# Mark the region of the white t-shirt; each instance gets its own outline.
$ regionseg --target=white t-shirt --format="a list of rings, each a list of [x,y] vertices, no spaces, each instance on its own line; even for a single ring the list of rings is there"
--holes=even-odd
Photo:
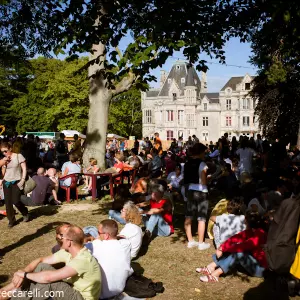
[[[137,255],[141,246],[142,242],[142,234],[143,236],[142,229],[138,226],[136,225],[131,223],[127,223],[124,228],[123,228],[119,234],[121,236],[127,237],[125,238],[130,241],[131,245],[131,258],[135,258]]]
[[[171,184],[173,188],[179,188],[180,184],[180,182],[183,178],[183,176],[181,173],[177,178],[176,173],[177,172],[172,172],[168,175],[167,180],[170,184]]]
[[[216,224],[219,228],[220,245],[222,244],[228,239],[234,235],[242,231],[246,230],[245,217],[244,215],[224,214],[223,214],[216,217]]]
[[[131,246],[130,242],[126,239],[116,240],[108,240],[102,241],[98,239],[92,242],[85,245],[91,252],[92,254],[97,260],[100,265],[102,282],[101,294],[100,299],[104,299],[116,296],[123,292],[128,277],[132,275],[133,271],[130,266],[131,260]]]
[[[239,148],[236,152],[237,156],[238,154],[240,158],[239,167],[240,173],[244,172],[248,172],[251,173],[252,171],[252,159],[256,154],[256,152],[252,149],[251,148],[247,148],[243,149],[244,148]]]
[[[203,170],[207,170],[208,168],[208,167],[205,162],[201,162],[199,168],[199,184],[197,184],[193,183],[189,185],[189,190],[191,190],[204,192],[208,193],[207,186],[202,184],[201,181],[201,174]]]

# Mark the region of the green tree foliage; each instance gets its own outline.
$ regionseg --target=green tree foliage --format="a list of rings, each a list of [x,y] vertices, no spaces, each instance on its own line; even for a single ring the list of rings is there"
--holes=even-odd
[[[273,1],[269,0],[265,2],[265,19],[263,25],[252,35],[252,46],[254,54],[250,61],[261,69],[254,81],[254,86],[251,94],[258,100],[256,111],[262,131],[268,138],[281,138],[289,142],[295,143],[297,137],[300,120],[300,57],[300,2],[295,0],[289,1]]]
[[[71,62],[54,59],[41,58],[30,60],[32,73],[31,74],[31,80],[28,86],[28,92],[15,99],[10,109],[11,113],[17,120],[17,131],[21,132],[28,131],[59,131],[65,129],[72,129],[82,131],[87,127],[88,104],[88,85],[87,72],[83,71],[73,74],[87,62],[87,58],[82,58]]]
[[[108,131],[125,137],[134,135],[132,136],[142,137],[142,122],[141,99],[141,94],[138,90],[133,88],[127,92],[119,95],[112,99],[110,106],[109,115]]]

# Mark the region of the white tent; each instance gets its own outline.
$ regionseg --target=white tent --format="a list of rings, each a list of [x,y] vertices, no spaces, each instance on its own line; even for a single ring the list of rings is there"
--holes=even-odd
[[[109,133],[108,135],[107,133],[107,138],[111,138],[112,140],[112,138],[119,139],[127,139],[123,137],[118,135]]]
[[[79,132],[75,130],[62,130],[64,131],[60,131],[68,138],[70,138],[74,137],[75,134],[77,134],[80,138],[85,139],[86,137],[86,135],[84,135]]]

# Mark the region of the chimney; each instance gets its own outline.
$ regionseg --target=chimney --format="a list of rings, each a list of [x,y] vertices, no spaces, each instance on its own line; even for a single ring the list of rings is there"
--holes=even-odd
[[[207,93],[207,76],[206,72],[203,72],[202,70],[201,77],[201,93]]]
[[[162,88],[163,85],[166,79],[166,71],[165,70],[161,70],[160,73],[160,87]]]

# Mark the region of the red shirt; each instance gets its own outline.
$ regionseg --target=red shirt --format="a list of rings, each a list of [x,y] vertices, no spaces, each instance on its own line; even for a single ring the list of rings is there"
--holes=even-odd
[[[266,257],[264,252],[263,247],[266,243],[267,239],[267,234],[261,229],[249,229],[241,232],[233,236],[224,242],[220,247],[222,252],[236,253],[243,252],[249,252],[259,263],[261,267],[268,268]]]
[[[161,214],[163,218],[170,227],[171,231],[171,233],[174,233],[173,219],[172,212],[172,206],[168,199],[163,199],[158,202],[154,200],[151,199],[150,202],[150,208],[158,208],[158,209],[162,208],[164,209],[162,213]]]

